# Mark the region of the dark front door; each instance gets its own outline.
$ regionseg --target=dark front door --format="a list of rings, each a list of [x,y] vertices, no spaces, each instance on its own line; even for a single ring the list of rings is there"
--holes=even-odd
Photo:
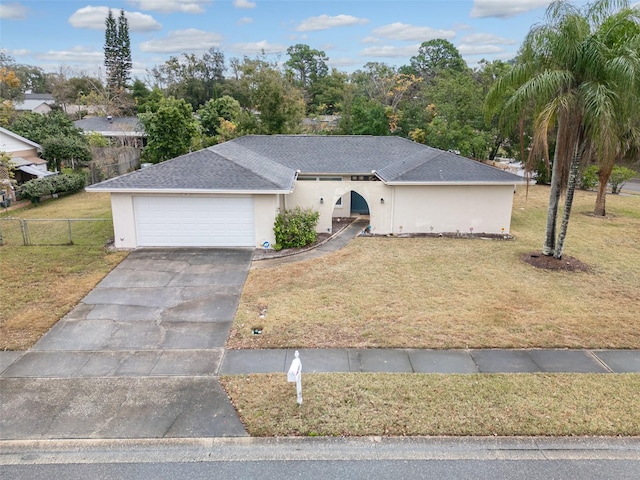
[[[365,215],[369,215],[369,208],[367,203],[365,199],[361,195],[354,191],[351,191],[351,214]]]

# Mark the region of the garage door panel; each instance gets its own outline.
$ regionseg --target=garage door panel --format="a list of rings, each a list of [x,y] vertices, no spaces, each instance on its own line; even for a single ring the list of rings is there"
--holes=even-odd
[[[134,197],[134,206],[138,246],[254,246],[254,214],[253,199],[248,197],[148,197]]]

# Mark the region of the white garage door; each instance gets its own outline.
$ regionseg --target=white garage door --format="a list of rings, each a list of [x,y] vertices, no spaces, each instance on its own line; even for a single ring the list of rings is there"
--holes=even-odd
[[[255,241],[254,230],[254,212],[253,199],[249,197],[233,197],[225,198],[153,196],[145,197],[134,197],[134,209],[138,246],[178,246],[211,247],[236,246],[254,246]]]

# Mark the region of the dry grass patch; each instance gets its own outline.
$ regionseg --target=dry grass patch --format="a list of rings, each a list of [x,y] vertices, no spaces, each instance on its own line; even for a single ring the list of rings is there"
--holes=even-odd
[[[63,316],[67,313],[111,270],[127,255],[123,252],[108,252],[104,246],[79,246],[27,247],[13,244],[0,247],[0,350],[22,350],[30,347]],[[34,206],[9,212],[13,217],[26,218],[103,218],[111,215],[108,195],[80,193]]]
[[[400,436],[433,435],[617,435],[640,436],[640,374],[590,374],[574,375],[561,374],[439,375],[401,374],[307,374],[303,380],[303,406],[298,406],[295,399],[295,385],[286,382],[285,374],[258,375],[221,377],[222,382],[251,436],[358,436],[377,435]]]
[[[640,196],[609,196],[608,201],[609,216],[605,219],[591,216],[596,194],[589,192],[577,192],[565,252],[588,265],[591,272],[551,272],[534,268],[520,260],[523,255],[541,249],[544,232],[548,187],[532,187],[526,199],[523,190],[516,193],[512,225],[513,241],[439,238],[358,238],[336,253],[315,260],[250,271],[227,347],[232,348],[334,348],[338,347],[425,348],[640,348],[640,318],[637,313],[640,302],[640,217]],[[260,306],[269,308],[265,319],[258,318]],[[253,335],[251,329],[257,326],[264,328],[262,335]]]

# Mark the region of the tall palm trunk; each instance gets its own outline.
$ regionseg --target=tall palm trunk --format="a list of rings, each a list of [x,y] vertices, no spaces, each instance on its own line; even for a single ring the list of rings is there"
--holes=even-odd
[[[560,198],[562,190],[561,185],[561,162],[558,154],[562,128],[558,127],[556,149],[554,153],[554,158],[552,167],[551,186],[549,197],[545,238],[542,253],[547,256],[552,256],[555,252],[556,229]]]
[[[607,167],[601,166],[598,173],[599,181],[598,193],[597,194],[594,211],[594,215],[599,216],[606,216],[606,190],[608,181],[610,176],[613,169],[613,163],[612,165]]]
[[[555,251],[554,258],[561,259],[563,251],[572,205],[575,190],[577,184],[579,167],[583,149],[583,145],[577,146],[571,162],[566,196],[562,220]]]

